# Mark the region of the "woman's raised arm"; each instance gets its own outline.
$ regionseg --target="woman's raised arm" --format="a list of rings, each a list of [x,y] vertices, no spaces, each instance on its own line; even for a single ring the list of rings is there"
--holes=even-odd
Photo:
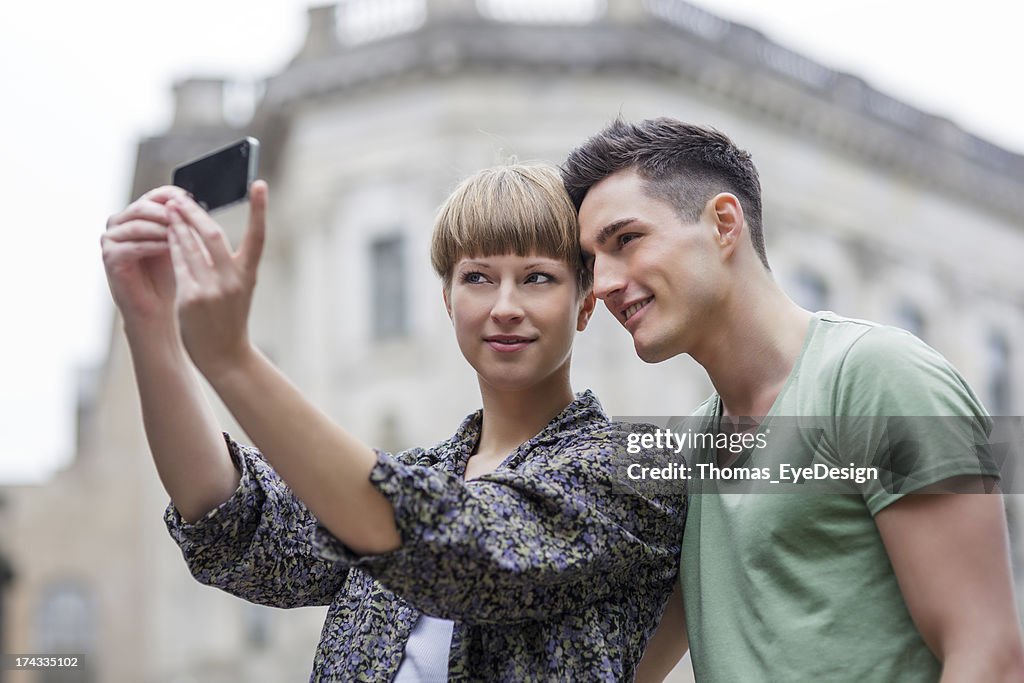
[[[175,284],[167,238],[170,215],[166,202],[186,194],[179,188],[167,186],[152,190],[109,219],[101,241],[104,264],[111,292],[121,314],[133,363],[147,439],[162,483],[185,520],[195,521],[227,499],[239,484],[239,474],[233,466],[215,417],[202,392],[181,342],[175,312]]]
[[[373,451],[338,426],[303,397],[297,388],[251,344],[248,334],[248,317],[266,230],[267,186],[259,180],[250,189],[250,222],[239,250],[233,254],[221,227],[187,195],[168,200],[170,215],[169,242],[176,284],[176,304],[182,340],[191,358],[274,469],[321,522],[353,549],[366,554],[396,549],[400,543],[390,502],[369,484],[369,474],[376,460]]]

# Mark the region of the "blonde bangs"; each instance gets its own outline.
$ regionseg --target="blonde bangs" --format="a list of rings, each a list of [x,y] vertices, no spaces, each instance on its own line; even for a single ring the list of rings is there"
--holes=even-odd
[[[589,272],[583,267],[578,244],[578,223],[575,209],[564,187],[558,170],[552,166],[516,164],[483,170],[464,180],[441,206],[435,223],[431,248],[431,258],[434,269],[443,280],[446,288],[450,287],[454,266],[462,258],[514,254],[522,256],[536,254],[560,260],[575,268],[581,292],[589,289]]]

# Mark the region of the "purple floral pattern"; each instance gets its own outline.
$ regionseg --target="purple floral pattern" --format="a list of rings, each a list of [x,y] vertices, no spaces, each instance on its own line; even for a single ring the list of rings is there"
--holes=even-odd
[[[454,436],[430,449],[413,449],[394,456],[380,451],[370,481],[392,502],[403,546],[381,556],[357,556],[319,523],[256,450],[228,440],[229,449],[243,479],[230,499],[193,525],[184,522],[171,504],[164,518],[195,579],[250,601],[277,607],[330,605],[314,660],[311,681],[391,681],[397,671],[409,634],[421,613],[455,621],[449,668],[450,681],[632,681],[633,671],[657,623],[677,575],[686,501],[682,493],[657,497],[624,490],[616,481],[628,434],[638,427],[610,422],[591,392],[582,393],[538,434],[511,453],[497,470],[472,480],[464,480],[465,467],[480,434],[481,412],[468,416]]]

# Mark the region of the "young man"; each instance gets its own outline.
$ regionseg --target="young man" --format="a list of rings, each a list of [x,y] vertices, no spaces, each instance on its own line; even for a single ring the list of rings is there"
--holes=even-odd
[[[766,439],[766,447],[731,459],[712,451],[694,453],[695,462],[722,466],[875,462],[888,416],[962,416],[985,432],[992,424],[969,387],[950,364],[915,337],[897,329],[802,309],[786,296],[771,275],[762,237],[759,179],[749,155],[718,131],[663,118],[632,124],[619,120],[569,154],[562,176],[579,211],[582,249],[594,268],[595,293],[632,336],[638,356],[651,364],[687,352],[707,370],[716,393],[696,411],[712,425],[752,415],[763,435],[766,421],[785,417],[824,416],[818,440]],[[919,428],[912,436],[916,444],[913,478],[865,485],[854,496],[822,492],[691,496],[681,566],[685,616],[698,681],[947,681],[1024,681],[1024,653],[1011,576],[1005,515],[1001,495],[923,494],[935,490],[990,490],[998,471],[967,444]],[[645,665],[666,672],[685,651],[681,615],[668,610]],[[707,494],[716,487],[692,481]]]

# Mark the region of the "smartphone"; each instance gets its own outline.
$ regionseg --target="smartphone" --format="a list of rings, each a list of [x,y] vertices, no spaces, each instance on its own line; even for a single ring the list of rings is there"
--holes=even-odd
[[[246,137],[175,168],[173,174],[173,184],[190,192],[198,204],[209,212],[246,200],[250,184],[255,180],[258,167],[259,141],[252,137]]]

